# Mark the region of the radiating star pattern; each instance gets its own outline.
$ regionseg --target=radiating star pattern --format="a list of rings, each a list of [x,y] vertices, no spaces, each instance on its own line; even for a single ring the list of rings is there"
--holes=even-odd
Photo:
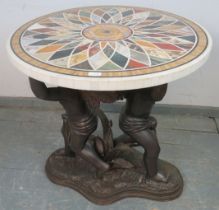
[[[39,20],[24,31],[20,41],[23,50],[30,56],[39,61],[53,66],[82,71],[126,71],[140,69],[145,69],[166,64],[175,61],[191,52],[197,42],[197,38],[196,34],[192,28],[181,20],[173,16],[153,10],[143,8],[125,7],[109,7],[93,7],[73,9],[49,15]]]

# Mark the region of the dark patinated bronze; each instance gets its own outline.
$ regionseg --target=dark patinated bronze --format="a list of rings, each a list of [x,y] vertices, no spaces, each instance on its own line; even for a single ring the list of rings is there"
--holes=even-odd
[[[46,165],[46,172],[49,179],[54,183],[73,188],[82,194],[91,201],[97,204],[109,204],[123,198],[130,197],[142,197],[161,201],[175,199],[181,194],[183,186],[183,181],[178,169],[169,163],[158,159],[160,148],[156,133],[156,129],[157,123],[156,119],[150,116],[151,110],[156,101],[162,100],[167,90],[167,84],[155,87],[128,91],[101,92],[89,91],[82,91],[59,87],[55,88],[49,88],[43,83],[30,78],[30,84],[33,92],[38,98],[46,100],[59,101],[66,113],[62,115],[63,121],[62,133],[65,141],[65,148],[55,151],[48,159]],[[100,109],[99,106],[101,102],[107,103],[111,103],[122,98],[126,98],[126,104],[120,115],[119,121],[119,125],[124,134],[116,138],[113,138],[112,129],[112,123]],[[100,119],[103,129],[103,137],[92,135],[97,128],[98,118]],[[138,150],[136,146],[140,146],[144,149],[143,153]]]

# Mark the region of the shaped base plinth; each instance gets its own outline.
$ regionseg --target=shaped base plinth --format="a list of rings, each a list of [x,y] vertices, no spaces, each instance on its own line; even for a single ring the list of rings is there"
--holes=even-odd
[[[180,173],[176,167],[165,161],[159,159],[159,169],[168,179],[167,183],[154,181],[146,178],[143,162],[141,158],[142,154],[135,149],[131,149],[135,154],[135,160],[137,163],[138,167],[134,166],[120,156],[119,158],[115,159],[114,164],[110,170],[100,175],[93,166],[79,157],[69,157],[65,155],[64,149],[59,149],[52,154],[48,159],[46,165],[46,172],[49,179],[53,182],[57,184],[72,188],[80,193],[93,203],[101,205],[106,205],[127,197],[138,197],[161,201],[165,201],[174,199],[180,196],[183,188],[183,180]],[[123,151],[126,157],[125,152]]]

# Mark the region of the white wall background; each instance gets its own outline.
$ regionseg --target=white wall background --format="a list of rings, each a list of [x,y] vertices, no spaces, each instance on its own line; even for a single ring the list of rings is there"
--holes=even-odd
[[[165,10],[184,16],[198,22],[208,30],[212,36],[214,43],[213,51],[209,60],[200,70],[187,77],[171,83],[167,94],[162,103],[169,104],[201,105],[219,107],[219,54],[219,44],[216,39],[219,38],[219,0],[213,0],[204,1],[198,0],[185,0],[181,1],[171,0],[101,0],[0,0],[0,38],[0,96],[8,96],[12,97],[16,96],[29,97],[33,96],[30,90],[26,76],[16,70],[17,69],[10,64],[6,53],[5,46],[7,39],[12,32],[18,27],[29,20],[50,12],[74,7],[92,5],[104,5],[108,4],[113,5],[130,5],[141,6]]]

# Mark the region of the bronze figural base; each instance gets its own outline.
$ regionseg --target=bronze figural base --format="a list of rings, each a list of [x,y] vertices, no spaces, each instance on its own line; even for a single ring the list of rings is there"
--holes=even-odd
[[[36,80],[29,78],[32,91],[38,98],[46,100],[59,101],[64,108],[62,133],[65,141],[65,148],[55,151],[48,159],[46,165],[46,172],[48,177],[52,182],[75,189],[91,201],[97,204],[105,205],[127,197],[142,197],[161,201],[175,199],[181,194],[183,187],[183,181],[178,169],[169,163],[158,159],[160,149],[156,133],[156,119],[150,116],[151,109],[156,101],[162,100],[167,90],[167,84],[155,87],[128,91],[106,92],[82,91],[58,87],[59,88],[47,88],[45,84]],[[119,125],[124,134],[114,139],[111,131],[112,123],[99,108],[100,102],[111,103],[122,98],[126,98],[126,104],[119,118]],[[103,137],[91,135],[97,129],[98,118],[100,119],[103,129]],[[143,154],[136,149],[135,146],[141,146],[144,150]]]

